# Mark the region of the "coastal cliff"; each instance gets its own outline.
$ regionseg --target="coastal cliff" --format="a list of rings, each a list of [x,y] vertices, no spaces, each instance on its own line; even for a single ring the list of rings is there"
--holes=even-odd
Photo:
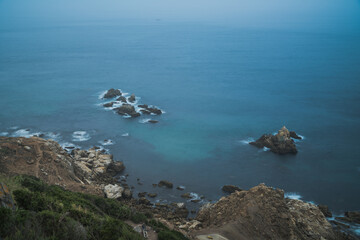
[[[19,224],[16,220],[21,211],[29,211],[35,213],[33,220],[40,219],[41,224],[45,224],[46,214],[51,214],[51,221],[59,222],[58,229],[52,229],[54,239],[75,239],[70,236],[59,235],[57,231],[65,231],[71,227],[72,231],[81,230],[76,239],[117,239],[122,236],[127,236],[119,239],[143,239],[140,235],[135,234],[130,226],[138,222],[154,233],[148,239],[180,240],[185,239],[227,239],[231,240],[254,239],[326,239],[330,240],[341,239],[359,239],[355,236],[349,234],[343,229],[334,227],[324,215],[324,209],[310,203],[284,198],[284,191],[261,184],[247,191],[241,189],[234,186],[227,186],[224,190],[233,193],[212,204],[208,203],[200,209],[195,219],[188,218],[189,212],[183,203],[163,204],[153,204],[143,196],[138,199],[133,198],[131,190],[126,184],[117,182],[114,177],[123,171],[125,167],[122,162],[115,161],[110,154],[95,148],[87,150],[73,149],[63,149],[57,142],[36,137],[24,138],[0,137],[0,171],[1,181],[9,182],[9,190],[4,190],[2,204],[7,210],[2,211],[0,218],[10,219],[13,225]],[[0,237],[12,236],[11,226],[0,225]],[[90,213],[92,221],[107,229],[102,229],[103,235],[97,233],[94,225],[88,223]],[[44,239],[49,236],[42,227],[37,226]],[[121,232],[112,236],[111,231]],[[29,234],[25,228],[21,234]],[[357,214],[350,214],[356,220]],[[3,183],[2,189],[8,189]],[[13,201],[10,193],[15,196]],[[72,229],[75,225],[77,230]],[[5,206],[10,203],[10,207]]]

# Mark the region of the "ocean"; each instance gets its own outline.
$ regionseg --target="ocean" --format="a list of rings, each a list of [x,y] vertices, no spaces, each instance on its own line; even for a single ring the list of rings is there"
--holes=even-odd
[[[174,22],[162,20],[138,21],[109,20],[105,21],[64,22],[18,25],[0,24],[0,134],[5,136],[29,136],[42,133],[64,145],[85,148],[101,146],[113,154],[115,159],[124,161],[129,184],[135,187],[134,194],[144,191],[159,193],[155,201],[186,201],[179,196],[185,192],[193,192],[194,198],[206,197],[199,203],[188,203],[195,208],[205,202],[217,200],[223,195],[221,187],[227,183],[248,189],[260,183],[283,189],[290,196],[315,203],[328,205],[333,212],[340,214],[346,210],[360,210],[360,149],[358,140],[360,135],[360,31],[345,31],[339,27],[319,29],[305,28],[262,28],[194,22]],[[141,103],[156,105],[166,112],[160,116],[150,116],[160,122],[156,124],[143,123],[147,116],[132,119],[124,118],[102,107],[101,93],[110,88],[118,88],[127,93],[135,93]],[[299,151],[297,155],[278,155],[247,144],[265,133],[274,133],[284,125],[305,138],[296,143]],[[184,191],[153,188],[152,184],[164,179],[184,187]],[[141,185],[136,182],[139,177]]]

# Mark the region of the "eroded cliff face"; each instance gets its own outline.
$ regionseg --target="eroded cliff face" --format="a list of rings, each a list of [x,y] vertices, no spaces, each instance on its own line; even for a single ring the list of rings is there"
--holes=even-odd
[[[117,162],[113,161],[112,156],[93,149],[87,151],[79,150],[75,150],[72,155],[68,154],[57,142],[36,137],[26,138],[22,138],[0,137],[0,173],[9,175],[18,174],[22,174],[34,176],[49,184],[59,185],[69,190],[94,194],[103,196],[103,192],[101,184],[105,182],[107,183],[112,181],[111,175],[114,175],[114,169],[120,171],[124,168],[122,162]]]
[[[221,198],[217,203],[205,205],[200,211],[196,219],[201,222],[204,229],[201,231],[206,232],[206,229],[210,229],[215,232],[218,232],[229,239],[293,239],[291,240],[300,239],[338,239],[336,234],[333,230],[331,225],[316,205],[304,202],[299,200],[285,199],[283,190],[275,189],[261,184],[247,191],[237,191],[226,197]]]

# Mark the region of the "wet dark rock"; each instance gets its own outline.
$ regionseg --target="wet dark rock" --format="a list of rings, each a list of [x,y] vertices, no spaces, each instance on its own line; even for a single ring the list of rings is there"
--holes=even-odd
[[[147,205],[151,205],[151,202],[147,199],[144,197],[142,197],[138,199],[138,203],[141,204]]]
[[[154,114],[159,115],[163,114],[161,113],[163,112],[159,109],[155,107],[150,107],[152,108],[147,108],[147,110]]]
[[[163,187],[164,186],[168,188],[173,188],[173,183],[170,182],[165,180],[161,180],[158,184],[159,187]]]
[[[127,199],[131,199],[132,197],[132,192],[129,188],[125,188],[125,189],[122,196],[123,196],[123,198]]]
[[[154,123],[152,124],[157,123],[159,122],[156,120],[148,120],[149,123]]]
[[[192,199],[191,202],[196,203],[198,203],[202,200],[198,199]]]
[[[130,94],[132,95],[128,98],[128,101],[132,103],[136,101],[136,98],[134,94]]]
[[[243,190],[238,187],[233,185],[225,185],[222,187],[222,191],[226,192],[227,193],[232,193],[236,191],[241,191]]]
[[[290,137],[294,139],[301,140],[302,138],[295,133],[297,132],[292,131],[288,132],[290,133]]]
[[[185,188],[181,186],[176,187],[177,190],[183,191]]]
[[[350,212],[345,212],[345,216],[343,217],[336,217],[335,219],[350,223],[355,223],[360,224],[360,212],[356,211],[352,211]]]
[[[155,193],[148,193],[148,195],[147,193],[148,197],[153,198],[157,197],[157,194]]]
[[[183,198],[191,199],[192,197],[190,193],[185,193],[180,196]]]
[[[123,96],[119,96],[121,97],[117,98],[117,101],[121,101],[123,103],[127,103],[127,101],[125,97]]]
[[[151,114],[151,112],[147,110],[143,109],[140,109],[140,112],[147,115]]]
[[[324,215],[326,217],[330,217],[328,218],[332,217],[332,214],[328,207],[329,206],[323,205],[318,205],[318,206],[320,210]]]
[[[123,162],[118,161],[114,161],[110,163],[107,167],[106,172],[112,176],[114,176],[122,172],[125,168],[124,164],[123,163]]]
[[[148,105],[146,104],[139,104],[138,107],[142,108],[146,108],[144,109],[148,108]]]
[[[108,90],[106,94],[105,94],[103,98],[109,99],[107,98],[113,98],[119,96],[121,96],[121,94],[120,90],[111,88],[111,89]]]
[[[135,110],[134,106],[133,106],[129,104],[123,104],[123,105],[117,108],[115,108],[115,110],[118,114],[123,115],[130,115],[132,117],[136,117],[140,116],[140,113],[137,113]]]
[[[281,129],[280,129],[276,135],[266,134],[265,134],[257,140],[254,142],[250,142],[250,144],[260,148],[264,148],[264,147],[268,148],[273,152],[279,154],[285,154],[289,153],[296,154],[297,150],[294,141],[290,136],[290,132],[287,130],[285,126]]]
[[[146,196],[147,192],[140,192],[139,194],[138,192],[138,197],[141,198],[142,198]]]
[[[111,102],[103,104],[104,107],[112,107],[115,102]]]

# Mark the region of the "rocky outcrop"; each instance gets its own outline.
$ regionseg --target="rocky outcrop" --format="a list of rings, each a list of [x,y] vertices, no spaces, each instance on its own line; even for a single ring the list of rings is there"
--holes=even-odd
[[[103,97],[103,98],[107,99],[112,98],[114,98],[118,96],[121,96],[122,94],[119,89],[114,89],[112,88],[108,90]]]
[[[73,150],[71,154],[74,160],[74,165],[78,167],[78,175],[83,176],[82,180],[90,183],[93,181],[101,181],[106,177],[110,178],[123,171],[125,167],[122,162],[115,162],[112,155],[102,152],[104,151],[96,150],[96,148],[92,148],[87,151],[85,150]]]
[[[323,213],[325,217],[332,217],[332,214],[328,207],[329,206],[323,205],[318,205],[318,207],[322,213]]]
[[[124,116],[134,118],[141,116],[142,114],[147,115],[160,115],[163,113],[162,110],[154,106],[150,106],[146,104],[138,104],[137,106],[137,101],[135,94],[132,94],[128,97],[123,96],[120,90],[111,88],[107,91],[104,96],[103,99],[108,99],[118,97],[116,101],[104,103],[103,106],[107,108],[111,108],[117,113]],[[157,120],[150,120],[149,123],[156,123],[159,121]]]
[[[103,196],[103,189],[102,185],[107,185],[116,181],[112,177],[124,170],[124,164],[121,162],[114,161],[112,156],[94,148],[87,150],[73,149],[71,154],[64,150],[57,142],[36,137],[26,138],[0,137],[0,173],[7,175],[21,174],[34,176],[49,184],[62,186],[64,188],[72,191],[89,193]]]
[[[276,189],[261,184],[247,191],[237,191],[226,197],[221,198],[217,203],[205,205],[200,211],[196,219],[206,228],[216,229],[217,232],[230,239],[236,239],[240,240],[245,239],[317,239],[336,239],[336,235],[333,231],[331,224],[327,221],[320,209],[315,205],[298,200],[284,199],[284,190]]]
[[[290,133],[285,126],[280,129],[276,135],[266,134],[265,134],[259,138],[259,139],[254,142],[250,142],[250,144],[260,148],[265,148],[263,147],[269,148],[272,152],[280,154],[285,154],[289,153],[294,154],[298,153],[295,143],[293,139],[291,138]]]
[[[344,221],[344,222],[360,224],[360,212],[356,211],[347,211],[349,212],[345,212],[345,216],[343,217],[336,217],[337,220]]]
[[[233,185],[225,185],[222,187],[222,191],[226,192],[227,193],[234,193],[236,191],[241,191],[243,190],[238,187]]]

